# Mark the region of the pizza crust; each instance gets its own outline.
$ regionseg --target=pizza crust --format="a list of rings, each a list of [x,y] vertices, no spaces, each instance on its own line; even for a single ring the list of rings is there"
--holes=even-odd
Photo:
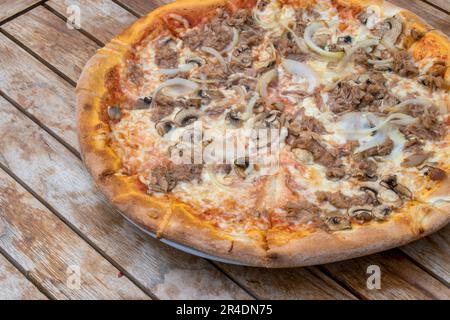
[[[77,87],[78,131],[82,156],[86,166],[100,189],[117,208],[139,225],[163,238],[178,242],[212,255],[254,266],[277,267],[289,267],[324,263],[356,257],[402,245],[433,232],[448,223],[450,219],[450,205],[446,201],[432,206],[421,203],[415,203],[406,208],[392,219],[382,223],[375,222],[346,231],[330,233],[319,231],[307,234],[286,232],[274,229],[266,231],[255,230],[240,238],[221,231],[191,213],[172,194],[161,198],[146,194],[136,177],[128,177],[117,174],[121,166],[121,161],[108,144],[109,125],[104,119],[101,108],[104,97],[108,94],[105,80],[111,70],[120,68],[133,47],[148,37],[156,36],[168,26],[167,17],[168,13],[176,13],[188,18],[192,26],[200,22],[200,18],[209,15],[219,7],[226,7],[232,10],[242,7],[254,5],[255,1],[231,0],[207,0],[202,2],[191,0],[181,0],[162,7],[142,18],[103,48],[89,61],[82,74]],[[390,11],[394,10],[406,18],[406,30],[416,29],[425,33],[424,37],[417,42],[409,38],[405,40],[416,61],[426,56],[444,58],[447,68],[445,80],[450,86],[449,51],[450,43],[447,37],[438,31],[430,31],[431,27],[415,15],[408,11],[381,0],[335,0],[336,3],[361,9],[371,4],[377,4]],[[449,184],[447,180],[442,186],[435,189],[435,194],[449,195]],[[295,2],[304,7],[313,2],[312,0],[299,0]]]

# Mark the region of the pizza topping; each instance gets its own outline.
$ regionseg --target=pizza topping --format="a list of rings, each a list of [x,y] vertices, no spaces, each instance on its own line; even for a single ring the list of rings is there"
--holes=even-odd
[[[432,156],[432,154],[433,153],[429,152],[420,151],[415,153],[404,159],[401,165],[404,167],[416,167],[424,163],[428,158]]]
[[[326,26],[323,23],[319,22],[314,22],[309,24],[306,28],[304,32],[304,39],[307,46],[312,50],[318,54],[325,57],[336,59],[340,59],[344,56],[344,52],[334,52],[328,51],[323,49],[314,42],[313,38],[316,32]]]
[[[394,46],[403,30],[403,22],[400,17],[401,16],[396,16],[398,15],[388,18],[384,21],[384,25],[388,25],[388,29],[385,32],[381,40],[381,41],[386,47],[390,48],[394,47]]]
[[[153,106],[151,109],[152,113],[151,118],[154,122],[158,122],[165,117],[171,114],[175,108],[175,100],[172,98],[168,96],[161,94],[154,98],[153,98],[152,102]]]
[[[176,68],[178,65],[178,53],[176,47],[171,45],[173,41],[169,38],[165,38],[164,40],[158,41],[155,47],[155,61],[158,66],[162,68]]]
[[[167,167],[163,166],[158,166],[152,169],[150,180],[148,183],[149,191],[152,192],[168,193],[174,189],[177,183],[177,181],[171,174]]]
[[[380,181],[380,185],[395,192],[400,198],[410,200],[413,198],[412,192],[405,186],[399,183],[398,183],[396,175],[390,175],[385,177]]]
[[[423,169],[425,169],[425,175],[429,177],[431,180],[436,181],[440,181],[444,180],[447,176],[447,173],[443,170],[439,168],[434,167],[429,165],[427,165],[422,168]]]
[[[444,81],[446,70],[447,70],[446,63],[442,61],[443,62],[439,61],[432,66],[426,75],[422,75],[420,78],[421,82],[425,85],[433,89],[437,89],[444,88],[445,86],[445,81]]]
[[[188,126],[190,124],[198,120],[201,115],[201,111],[195,108],[185,108],[187,109],[182,109],[176,114],[174,118],[174,122],[177,126],[182,127]]]
[[[318,83],[317,76],[313,70],[307,65],[303,63],[293,60],[287,59],[283,59],[282,62],[283,67],[289,72],[293,75],[306,79],[308,84],[308,90],[310,93],[317,87]]]
[[[352,228],[351,223],[349,219],[343,216],[334,216],[325,219],[325,222],[328,227],[331,231],[338,231],[350,229]]]
[[[275,40],[274,43],[275,48],[278,50],[282,57],[298,61],[305,61],[309,55],[306,48],[302,49],[302,45],[300,43],[301,40],[292,32],[288,32],[283,34],[280,38]]]
[[[164,120],[166,121],[161,121],[156,124],[156,129],[159,135],[162,136],[163,136],[173,129],[175,125],[172,121],[168,120]]]
[[[373,219],[372,209],[374,209],[370,206],[356,206],[354,207],[350,207],[348,210],[348,215],[352,218],[363,221],[369,221]]]
[[[386,78],[381,73],[376,72],[363,76],[359,76],[352,79],[338,82],[334,89],[329,93],[330,107],[334,113],[342,113],[346,111],[355,111],[370,107],[376,107],[382,104],[384,98],[390,96],[386,87]]]
[[[109,106],[107,109],[108,117],[112,120],[120,120],[122,115],[121,108],[117,106]]]
[[[388,205],[381,205],[374,208],[373,207],[372,213],[376,220],[382,221],[386,220],[389,215],[390,215],[392,211],[392,207]]]

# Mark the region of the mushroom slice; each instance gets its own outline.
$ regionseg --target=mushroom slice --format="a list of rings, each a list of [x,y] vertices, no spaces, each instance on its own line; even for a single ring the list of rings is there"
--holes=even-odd
[[[432,153],[430,152],[417,152],[404,159],[402,163],[401,162],[401,166],[406,167],[416,167],[424,163],[428,158],[432,156]]]
[[[369,221],[373,219],[372,211],[372,207],[368,206],[355,206],[348,209],[348,215],[353,218],[364,221]]]
[[[188,109],[183,109],[178,112],[175,116],[174,118],[174,122],[177,126],[182,127],[184,127],[196,121],[200,118],[201,114],[201,113],[198,109],[194,108],[186,108]]]
[[[397,182],[397,177],[394,175],[390,175],[385,177],[380,181],[380,185],[396,193],[401,199],[412,200],[413,196],[411,191],[405,186]]]
[[[381,40],[383,44],[389,48],[390,48],[394,47],[395,43],[396,43],[398,38],[402,32],[403,28],[403,22],[400,17],[401,16],[396,15],[394,16],[386,19],[384,22],[388,24],[390,28],[384,34]]]
[[[306,150],[298,148],[295,148],[291,150],[296,160],[301,163],[306,165],[310,165],[314,163],[314,159],[312,153]]]
[[[246,170],[249,166],[250,165],[248,156],[244,158],[237,159],[234,161],[234,165],[233,167],[236,174],[240,177],[244,179],[245,179],[247,175]]]
[[[390,215],[392,211],[392,207],[391,207],[387,205],[382,205],[375,207],[372,211],[372,213],[375,219],[379,221],[383,221],[386,220],[389,215]]]
[[[350,229],[352,228],[351,223],[348,218],[344,217],[336,216],[332,216],[334,217],[330,217],[325,220],[325,223],[331,231],[337,231]]]
[[[120,120],[122,115],[121,108],[117,106],[109,106],[107,109],[108,116],[110,119],[111,120]]]
[[[157,131],[160,136],[164,136],[166,134],[175,127],[175,123],[169,120],[164,120],[159,122],[155,125],[155,127]]]
[[[240,126],[243,122],[238,112],[231,110],[226,114],[226,118],[227,122],[236,127]]]
[[[204,59],[200,57],[189,57],[191,58],[187,58],[185,62],[187,63],[185,64],[197,64],[199,67],[205,64],[206,63]]]
[[[369,195],[372,198],[374,203],[376,204],[380,204],[380,202],[378,198],[378,194],[379,192],[377,190],[367,186],[361,186],[360,189],[362,191]]]
[[[421,170],[425,170],[425,172],[424,174],[434,181],[440,181],[444,180],[447,176],[447,173],[443,170],[439,168],[428,165],[426,165],[422,167]]]

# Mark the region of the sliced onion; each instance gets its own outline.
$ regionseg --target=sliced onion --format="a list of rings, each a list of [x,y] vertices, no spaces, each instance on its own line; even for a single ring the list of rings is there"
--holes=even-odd
[[[408,115],[401,113],[393,113],[388,116],[388,117],[384,119],[375,126],[371,128],[367,129],[363,129],[355,132],[358,133],[365,133],[369,134],[371,133],[379,130],[389,123],[391,123],[399,125],[407,125],[415,123],[418,119],[412,117]],[[370,115],[374,117],[376,116],[372,115]]]
[[[185,79],[179,78],[173,78],[175,79],[170,79],[162,83],[155,89],[153,93],[151,106],[153,106],[155,102],[156,98],[160,91],[164,89],[164,88],[173,87],[178,88],[174,90],[170,93],[173,95],[180,95],[187,94],[194,91],[199,89],[199,85],[194,82]]]
[[[388,136],[385,130],[380,130],[373,136],[371,136],[369,140],[361,144],[358,148],[354,150],[354,154],[359,153],[372,148],[377,147],[383,144],[386,140]]]
[[[310,94],[315,88],[316,88],[318,83],[317,76],[314,71],[314,70],[304,63],[289,59],[283,59],[282,64],[285,69],[292,74],[303,77],[304,78],[308,81],[308,90]]]
[[[259,94],[258,93],[254,93],[254,94],[252,97],[249,101],[245,109],[245,112],[243,116],[242,115],[243,120],[247,120],[252,116],[254,107],[256,103],[259,98]]]
[[[312,38],[315,32],[319,29],[325,26],[323,23],[319,22],[313,22],[308,25],[305,30],[304,35],[304,39],[307,46],[312,50],[322,56],[334,59],[340,59],[344,56],[344,52],[331,52],[323,49],[318,46],[313,42]]]
[[[405,107],[409,105],[414,105],[429,106],[433,104],[430,100],[423,98],[417,98],[415,99],[408,99],[396,105],[391,107],[387,107],[383,108],[383,110],[391,112],[403,112]]]
[[[224,71],[228,71],[228,67],[226,62],[223,57],[216,49],[209,47],[202,47],[201,50],[215,57],[221,65],[224,70]]]
[[[222,53],[231,52],[236,46],[238,44],[240,35],[238,29],[234,28],[232,28],[233,33],[233,37],[232,40],[228,46],[222,51]]]
[[[359,49],[377,45],[379,44],[379,40],[377,39],[367,39],[357,43],[353,46],[346,52],[345,56],[339,64],[337,68],[339,69],[343,69],[350,61],[352,57]]]
[[[279,19],[279,12],[273,12],[272,15],[274,15],[274,19],[270,19],[273,21],[269,23],[261,20],[260,15],[262,12],[258,10],[254,9],[256,10],[253,10],[253,17],[256,22],[258,26],[264,29],[269,30],[275,29],[279,27],[279,25],[277,22]],[[258,7],[260,0],[258,0],[256,5],[256,9]]]
[[[275,79],[277,75],[277,69],[273,69],[269,71],[265,73],[264,73],[258,81],[257,86],[257,90],[265,102],[270,106],[271,102],[269,98],[268,89],[269,84]]]
[[[178,73],[184,72],[188,72],[197,66],[197,64],[193,63],[190,63],[179,66],[179,68],[169,69],[160,69],[157,71],[159,74],[166,75],[174,75]]]
[[[397,129],[391,128],[388,133],[389,137],[393,142],[394,146],[388,158],[393,160],[400,161],[402,160],[403,151],[406,141],[406,140],[403,134]]]
[[[282,24],[284,28],[290,32],[294,39],[294,41],[301,52],[306,53],[306,54],[310,52],[309,51],[304,39],[303,38],[296,35],[293,29],[292,29],[286,24]]]
[[[194,82],[202,84],[214,84],[222,81],[223,80],[213,79],[202,79],[194,77],[191,77],[190,80],[192,80]]]
[[[181,23],[185,29],[187,29],[191,26],[190,25],[189,21],[185,18],[177,14],[172,13],[168,15],[168,17]]]

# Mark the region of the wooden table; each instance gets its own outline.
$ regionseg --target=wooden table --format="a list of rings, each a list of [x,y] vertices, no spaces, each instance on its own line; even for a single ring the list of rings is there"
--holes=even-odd
[[[450,299],[450,263],[450,225],[431,236],[401,248],[353,260],[314,267],[274,270],[233,266],[198,258],[181,252],[152,239],[129,224],[118,214],[93,185],[81,162],[75,127],[75,86],[83,66],[96,51],[124,28],[165,1],[133,0],[0,0],[0,298],[51,299],[201,299]],[[450,34],[450,4],[448,0],[394,0],[399,4],[423,16],[434,26]],[[71,30],[66,26],[67,6],[76,4],[81,8],[81,30]],[[381,290],[367,289],[367,267],[377,265],[381,270]]]

